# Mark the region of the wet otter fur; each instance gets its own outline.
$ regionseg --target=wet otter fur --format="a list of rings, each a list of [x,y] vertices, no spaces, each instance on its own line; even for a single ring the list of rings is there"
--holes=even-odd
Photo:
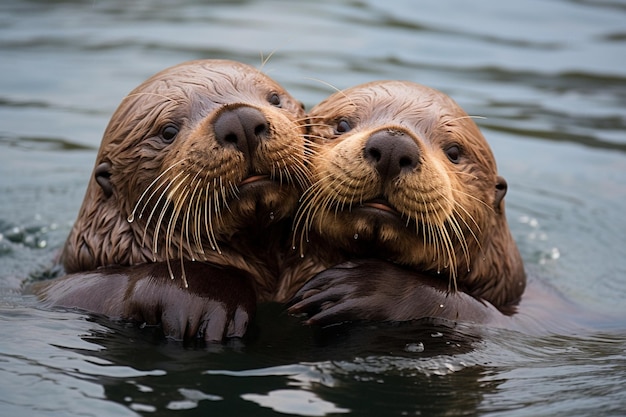
[[[185,289],[192,280],[196,285],[191,291],[232,304],[249,305],[247,295],[237,298],[236,285],[230,295],[220,289],[210,290],[211,286],[198,284],[200,277],[215,274],[226,277],[221,281],[212,278],[214,289],[218,281],[228,287],[228,274],[249,277],[257,300],[273,300],[278,279],[282,248],[287,244],[292,217],[303,189],[307,187],[309,174],[304,161],[306,122],[303,106],[277,83],[254,67],[228,60],[198,60],[184,63],[158,72],[127,95],[114,113],[105,131],[81,209],[62,252],[61,262],[69,276],[44,284],[35,291],[51,305],[80,308],[113,316],[128,317],[127,303],[142,302],[133,292],[142,276],[149,280],[153,292]],[[88,292],[99,291],[97,281],[107,290],[112,286],[95,277],[116,277],[113,281],[127,289],[103,303]],[[172,296],[168,308],[183,312],[190,307]],[[148,304],[153,297],[146,297],[143,306],[151,316],[159,307]]]
[[[430,316],[484,322],[501,315],[493,306],[505,313],[512,312],[524,292],[526,277],[521,257],[506,220],[504,202],[508,184],[498,174],[494,157],[488,144],[472,119],[447,95],[416,83],[401,81],[376,81],[335,93],[312,109],[309,114],[314,152],[309,158],[312,186],[305,192],[296,220],[295,246],[300,248],[304,264],[327,269],[307,283],[298,293],[290,310],[294,313],[310,313],[309,322],[328,323],[349,318],[385,320],[407,320]],[[351,262],[333,266],[342,260]]]

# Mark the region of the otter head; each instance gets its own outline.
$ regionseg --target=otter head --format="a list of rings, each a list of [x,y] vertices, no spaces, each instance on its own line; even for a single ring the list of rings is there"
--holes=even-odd
[[[326,245],[335,245],[350,256],[362,256],[382,258],[448,279],[452,286],[501,306],[518,300],[524,288],[525,276],[519,253],[509,231],[504,210],[507,183],[497,173],[494,157],[487,143],[474,122],[453,100],[441,92],[411,82],[387,81],[369,83],[334,94],[311,110],[309,115],[314,152],[309,159],[313,185],[304,195],[296,220],[301,246],[306,249],[307,234],[312,233]]]
[[[116,110],[105,132],[98,154],[96,164],[79,216],[64,248],[63,261],[67,272],[92,269],[105,265],[124,265],[177,258],[201,260],[220,252],[222,243],[235,233],[246,227],[262,228],[293,214],[308,175],[304,162],[304,112],[301,105],[274,81],[251,66],[224,60],[200,60],[180,64],[156,74],[131,92]]]

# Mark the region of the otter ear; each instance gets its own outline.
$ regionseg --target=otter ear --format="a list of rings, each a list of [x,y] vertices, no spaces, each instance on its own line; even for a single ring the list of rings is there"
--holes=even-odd
[[[500,205],[505,196],[507,192],[508,186],[506,180],[501,176],[497,176],[497,179],[495,189],[495,194],[494,207],[496,210],[500,210]]]
[[[111,174],[111,164],[108,162],[103,162],[96,167],[94,173],[95,180],[99,184],[103,191],[104,195],[108,198],[113,194],[113,190],[112,185],[110,180]]]

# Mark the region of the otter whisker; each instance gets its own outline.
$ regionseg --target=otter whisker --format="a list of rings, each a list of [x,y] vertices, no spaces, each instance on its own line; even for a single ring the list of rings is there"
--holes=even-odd
[[[305,188],[307,187],[309,182],[308,178],[310,178],[310,173],[308,173],[308,169],[306,167],[299,165],[294,165],[294,175],[296,182],[297,185],[301,188]]]
[[[213,225],[213,211],[211,206],[214,202],[212,198],[210,198],[209,191],[209,184],[205,188],[205,212],[204,214],[206,231],[209,239],[209,242],[213,250],[216,250],[221,255],[221,250],[219,246]]]
[[[325,81],[315,78],[309,77],[305,77],[305,80],[306,79],[317,82],[331,88],[332,89],[337,93],[341,94],[345,98],[351,103],[351,105],[355,106],[355,105],[352,101],[352,99],[337,87]]]
[[[186,159],[185,157],[179,161],[173,164],[156,177],[148,186],[140,196],[135,205],[129,217],[128,222],[132,222],[134,219],[136,211],[139,205],[145,196],[149,191],[164,175],[179,164],[185,161]],[[160,186],[150,195],[150,198],[146,201],[150,201]],[[140,219],[143,213],[143,209],[139,214]]]
[[[190,193],[189,187],[186,186],[186,181],[191,176],[186,175],[176,187],[183,187],[183,192],[177,195],[177,197],[174,203],[173,213],[169,220],[166,233],[167,259],[168,267],[171,272],[170,257],[170,250],[178,221],[182,210],[182,207],[186,201]],[[183,248],[184,250],[184,239],[185,235],[182,226],[179,232],[178,254],[181,262],[181,271],[183,283],[186,289],[188,286],[183,262],[184,260]],[[185,223],[184,216],[183,217],[183,223]],[[187,242],[188,246],[191,246],[188,241]]]
[[[453,215],[449,219],[449,223],[451,227],[453,232],[460,244],[462,252],[463,252],[467,267],[469,270],[470,260],[470,253],[468,244],[466,239],[462,232],[462,229],[457,219]]]
[[[122,101],[124,101],[130,98],[142,96],[152,96],[156,97],[163,98],[168,101],[175,102],[178,106],[179,102],[179,101],[175,99],[162,94],[154,93],[142,92],[138,92],[136,93],[130,94],[125,97]]]
[[[169,256],[171,247],[171,242],[173,233],[172,224],[178,220],[179,212],[180,196],[177,191],[182,187],[183,187],[186,181],[189,177],[189,174],[187,174],[175,185],[170,192],[168,196],[168,201],[173,201],[173,205],[174,205],[172,214],[169,219],[168,224],[166,228],[166,255],[169,260]]]
[[[226,188],[223,183],[223,181],[222,177],[219,177],[219,190],[221,194],[222,201],[224,206],[228,211],[232,213],[232,211],[228,203],[228,196]]]
[[[451,122],[452,123],[459,120],[470,119],[487,119],[487,117],[482,116],[478,116],[466,115],[455,118],[443,120],[439,125],[440,126],[449,126]]]
[[[444,250],[447,257],[447,263],[449,267],[450,271],[450,279],[453,286],[454,291],[458,291],[456,280],[456,253],[454,250],[454,244],[447,230],[444,226],[446,218],[442,218],[441,212],[442,214],[444,210],[440,202],[436,203],[440,206],[440,210],[437,210],[435,215],[438,220],[438,228],[439,234],[441,238],[442,249]],[[449,284],[449,291],[450,289],[450,282]],[[445,263],[444,266],[445,269]]]
[[[174,184],[183,173],[183,171],[174,177],[165,188],[162,192],[153,209],[147,221],[144,229],[144,233],[143,240],[145,241],[146,232],[155,211],[160,204],[161,200],[165,197],[165,201],[158,218],[155,227],[155,231],[153,235],[153,254],[157,255],[158,251],[157,245],[159,232],[161,228],[162,221],[165,215],[170,204],[170,200],[167,195],[168,195],[170,187]]]
[[[262,70],[269,61],[276,51],[277,50],[273,50],[267,57],[264,57],[262,52],[260,52],[261,64],[260,69],[259,67],[259,72],[263,71]]]
[[[204,248],[202,242],[201,230],[202,196],[202,187],[204,179],[199,179],[198,177],[196,185],[194,189],[191,201],[195,203],[194,208],[193,225],[194,225],[193,229],[194,239],[196,246],[196,250],[198,254],[203,256],[205,253]]]
[[[186,203],[187,207],[184,220],[186,240],[187,244],[187,248],[192,261],[195,261],[196,259],[195,253],[197,253],[202,254],[201,246],[197,239],[197,235],[195,232],[195,227],[192,227],[190,233],[190,224],[192,220],[191,210],[196,207],[192,203],[197,200],[196,193],[201,182],[197,181],[196,182],[198,174],[189,182],[192,186],[195,181],[196,185],[189,195],[189,199]],[[191,243],[190,235],[192,235],[196,249],[195,248],[195,252]]]
[[[471,194],[455,188],[453,191],[459,194],[467,197],[479,203],[487,209],[491,211],[492,213],[494,210],[494,208],[479,198]]]
[[[301,198],[301,204],[296,214],[294,224],[294,231],[301,230],[300,237],[300,255],[303,256],[304,240],[309,241],[309,231],[312,225],[313,214],[318,210],[322,210],[322,204],[317,204],[320,194],[320,193],[316,191],[320,186],[320,182],[316,182],[309,187],[303,194]],[[296,232],[291,245],[295,247],[295,240]]]

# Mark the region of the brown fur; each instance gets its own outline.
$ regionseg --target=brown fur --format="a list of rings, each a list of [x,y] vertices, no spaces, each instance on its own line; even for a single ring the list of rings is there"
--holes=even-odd
[[[140,264],[132,266],[117,266],[72,274],[54,280],[39,282],[30,289],[39,295],[43,302],[52,306],[71,308],[78,307],[116,319],[121,318],[151,325],[160,325],[167,336],[177,339],[200,337],[209,342],[220,342],[226,337],[243,337],[256,308],[256,294],[250,285],[253,277],[241,270],[204,263],[186,261],[183,265],[176,263],[171,266],[175,274],[181,274],[184,267],[189,280],[189,288],[185,288],[181,280],[170,280],[168,268],[165,262]]]
[[[369,83],[336,93],[310,111],[311,139],[315,144],[309,161],[313,185],[304,195],[298,216],[294,245],[299,248],[304,258],[294,269],[295,274],[311,274],[355,256],[386,259],[448,282],[449,289],[458,289],[501,308],[517,302],[525,287],[525,274],[521,258],[506,221],[503,198],[507,184],[498,176],[494,156],[475,123],[452,99],[440,92],[411,82],[383,81]],[[402,152],[396,142],[408,149],[409,159],[398,158],[400,166],[387,168],[378,164],[379,152],[371,145],[375,136],[379,145],[390,152]],[[282,291],[289,293],[291,289],[285,278]]]
[[[295,210],[300,193],[306,185],[308,173],[304,163],[305,116],[301,105],[278,84],[253,67],[232,61],[218,60],[200,60],[181,64],[158,73],[140,85],[125,98],[113,115],[104,135],[80,212],[63,250],[62,261],[67,273],[90,271],[103,266],[125,266],[153,262],[166,262],[173,278],[172,260],[197,260],[232,266],[253,274],[260,300],[271,298],[276,286],[278,252],[290,226],[284,226]],[[234,145],[217,139],[216,127],[224,113],[240,111],[262,114],[267,122],[258,145]],[[179,130],[171,143],[167,141],[167,125],[175,125]],[[180,272],[185,280],[185,268]]]

